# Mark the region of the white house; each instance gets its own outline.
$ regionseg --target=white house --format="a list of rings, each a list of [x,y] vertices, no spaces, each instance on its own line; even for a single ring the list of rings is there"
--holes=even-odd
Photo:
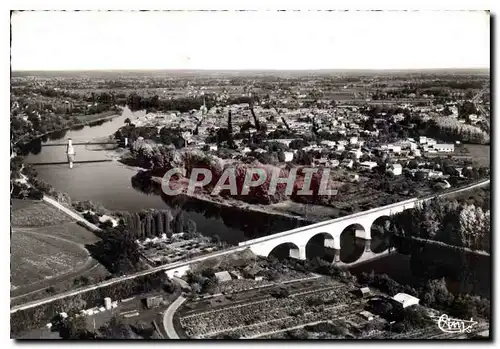
[[[454,144],[434,144],[433,147],[436,151],[441,152],[454,152]]]
[[[420,136],[419,139],[419,143],[422,144],[426,144],[427,142],[427,137],[423,136]]]
[[[392,164],[388,169],[387,171],[392,173],[393,175],[397,176],[402,174],[402,165],[400,164]]]
[[[376,162],[370,161],[364,161],[359,164],[362,168],[366,169],[371,170],[378,165]]]
[[[356,150],[352,150],[348,152],[351,153],[355,155],[356,159],[359,159],[362,155],[363,154],[361,150],[359,149],[354,149]]]
[[[436,140],[431,138],[427,138],[427,145],[431,146],[437,144],[437,141]]]
[[[402,146],[398,145],[389,144],[387,147],[389,151],[391,151],[396,154],[400,154],[401,152],[401,147]]]
[[[341,164],[342,164],[342,166],[346,167],[351,168],[353,167],[354,161],[351,159],[344,159]]]
[[[294,152],[284,152],[285,160],[285,162],[288,162],[292,161],[294,156]]]
[[[335,141],[323,140],[320,144],[330,148],[333,148],[334,147],[336,143]]]
[[[359,181],[359,175],[357,174],[350,174],[349,176],[349,180],[352,182],[356,182]]]
[[[222,271],[214,274],[216,278],[220,283],[233,280],[232,279],[231,276],[228,271]]]
[[[328,164],[329,164],[330,167],[338,167],[340,163],[339,160],[333,159],[334,160],[330,160]]]
[[[371,312],[367,311],[363,311],[359,313],[364,319],[368,321],[372,321],[374,318],[374,316]]]
[[[470,114],[468,117],[469,121],[473,122],[478,120],[478,116],[475,114]]]
[[[358,137],[351,137],[349,143],[352,145],[354,145],[358,143]]]
[[[419,304],[419,299],[415,297],[405,293],[398,293],[392,298],[396,301],[401,304],[403,308],[406,308],[410,306],[417,305]]]

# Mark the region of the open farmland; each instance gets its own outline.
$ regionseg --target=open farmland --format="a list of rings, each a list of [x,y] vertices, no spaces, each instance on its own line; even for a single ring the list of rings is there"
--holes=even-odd
[[[11,226],[24,227],[32,227],[49,226],[73,221],[73,219],[60,210],[42,201],[20,200],[14,199],[12,200],[11,215]]]
[[[469,156],[473,159],[473,161],[476,163],[481,166],[490,166],[490,147],[489,145],[467,144],[463,146],[469,152],[465,154]]]
[[[325,321],[361,311],[362,305],[356,306],[357,302],[349,291],[349,286],[327,278],[321,278],[310,281],[301,281],[280,286],[259,289],[215,298],[210,300],[211,305],[209,311],[200,311],[199,308],[207,308],[203,301],[187,302],[179,316],[179,322],[187,336],[191,338],[257,338],[274,332],[307,324]],[[287,296],[279,296],[275,291],[287,289]]]
[[[58,209],[43,201],[17,200],[12,200],[11,220],[12,224],[11,243],[11,300],[13,304],[46,296],[48,287],[53,292],[74,287],[74,279],[84,277],[88,280],[95,278],[102,279],[109,274],[99,263],[90,257],[85,245],[96,242],[100,239],[91,232],[75,223],[71,217]]]
[[[87,251],[79,245],[63,239],[51,237],[41,233],[33,231],[14,228],[11,239],[11,285],[15,287],[33,283],[65,273],[85,263],[88,257]]]

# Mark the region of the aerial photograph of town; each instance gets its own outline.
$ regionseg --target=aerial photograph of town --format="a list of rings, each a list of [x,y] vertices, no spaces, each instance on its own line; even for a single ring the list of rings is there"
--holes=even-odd
[[[491,134],[490,15],[488,11],[341,12],[135,11],[12,11],[11,18],[10,129],[10,338],[18,340],[36,339],[277,340],[458,339],[491,341],[490,325],[492,296],[490,145]]]

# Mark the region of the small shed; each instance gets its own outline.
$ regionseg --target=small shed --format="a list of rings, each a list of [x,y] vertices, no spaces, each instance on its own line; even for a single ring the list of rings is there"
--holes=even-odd
[[[215,276],[219,283],[230,281],[232,280],[231,276],[228,271],[223,271],[215,273]]]
[[[369,296],[371,293],[370,289],[368,288],[370,287],[361,287],[363,288],[359,288],[357,293],[358,293],[359,296],[363,298]]]
[[[374,315],[370,312],[368,311],[363,311],[358,314],[363,317],[366,320],[370,321],[374,319]]]
[[[392,298],[396,301],[400,304],[401,304],[403,308],[406,308],[410,306],[417,305],[419,304],[419,298],[417,298],[408,294],[404,293],[398,293]]]
[[[146,307],[149,309],[156,307],[163,303],[163,298],[160,296],[154,296],[152,297],[148,297],[145,299]]]
[[[243,279],[243,277],[239,271],[235,270],[229,272],[231,276],[235,279]]]

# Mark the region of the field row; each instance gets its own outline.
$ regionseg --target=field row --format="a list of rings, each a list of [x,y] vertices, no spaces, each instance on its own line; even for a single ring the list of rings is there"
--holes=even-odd
[[[42,201],[12,200],[11,217],[11,226],[30,227],[53,226],[62,223],[75,221],[70,216],[58,209]]]
[[[277,298],[273,297],[253,302],[242,304],[200,314],[196,314],[181,318],[180,321],[188,336],[198,338],[210,337],[225,332],[244,329],[245,336],[252,336],[261,333],[264,329],[294,326],[305,321],[312,321],[319,320],[323,316],[328,316],[329,312],[325,312],[325,307],[337,307],[338,303],[346,300],[344,296],[347,292],[345,285],[340,285],[299,292],[284,298]]]

